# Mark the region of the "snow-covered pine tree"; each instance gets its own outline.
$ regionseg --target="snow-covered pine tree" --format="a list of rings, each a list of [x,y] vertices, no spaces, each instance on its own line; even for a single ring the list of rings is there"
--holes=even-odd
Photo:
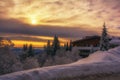
[[[105,24],[104,22],[102,34],[100,42],[100,49],[101,51],[105,51],[109,49],[109,40],[107,32],[107,29]]]
[[[60,49],[60,43],[58,38],[59,37],[55,35],[54,38],[52,46],[53,48],[53,57],[55,55],[57,50]]]

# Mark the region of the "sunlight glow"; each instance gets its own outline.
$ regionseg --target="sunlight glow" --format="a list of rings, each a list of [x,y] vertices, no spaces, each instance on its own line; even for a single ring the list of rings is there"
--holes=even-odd
[[[12,40],[13,44],[14,42],[14,47],[23,47],[23,44],[28,44],[28,45],[32,44],[34,46],[32,47],[39,48],[43,48],[47,43],[48,42],[43,42],[33,41],[21,40]],[[59,44],[62,46],[65,44],[63,42]]]
[[[33,19],[32,18],[31,22],[34,26],[35,25],[37,24],[37,20]]]
[[[25,23],[28,23],[32,25],[38,25],[39,24],[38,20],[39,21],[37,17],[35,16],[37,15],[31,14],[27,14],[29,15],[25,18],[27,18],[27,22]]]
[[[34,47],[42,47],[47,44],[45,43],[47,42],[38,42],[30,41],[18,40],[12,40],[12,42],[16,45],[13,47],[23,47],[23,44],[29,44],[27,45],[32,44],[33,46]]]

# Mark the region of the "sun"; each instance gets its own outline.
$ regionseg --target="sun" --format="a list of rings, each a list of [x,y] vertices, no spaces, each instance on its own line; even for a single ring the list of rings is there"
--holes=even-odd
[[[37,20],[36,19],[32,19],[31,22],[31,24],[36,25],[37,24]]]
[[[31,25],[39,25],[39,18],[37,18],[37,16],[30,14],[32,15],[28,15],[27,18],[26,22]]]

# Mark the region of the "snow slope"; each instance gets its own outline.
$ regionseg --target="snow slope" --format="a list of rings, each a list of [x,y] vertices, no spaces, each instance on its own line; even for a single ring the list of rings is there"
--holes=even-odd
[[[113,49],[112,49],[108,51],[103,52],[99,51],[92,54],[87,58],[83,59],[80,60],[76,62],[71,64],[61,65],[54,66],[41,68],[34,69],[25,71],[17,72],[1,76],[0,75],[0,80],[50,80],[50,79],[52,80],[56,78],[71,77],[75,77],[80,76],[78,77],[82,76],[80,77],[86,76],[100,74],[115,74],[120,73],[120,47],[118,47]]]

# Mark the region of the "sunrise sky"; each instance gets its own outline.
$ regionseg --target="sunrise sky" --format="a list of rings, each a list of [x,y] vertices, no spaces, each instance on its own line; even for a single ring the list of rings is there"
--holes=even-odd
[[[14,43],[16,47],[20,47],[21,46],[25,43],[31,43],[35,46],[37,47],[41,47],[46,44],[47,39],[52,41],[54,35],[58,35],[60,38],[61,42],[66,42],[66,40],[76,40],[81,38],[81,37],[93,35],[100,35],[104,21],[105,22],[108,29],[109,35],[114,36],[120,36],[120,0],[0,0],[0,36],[6,37],[11,39]]]

